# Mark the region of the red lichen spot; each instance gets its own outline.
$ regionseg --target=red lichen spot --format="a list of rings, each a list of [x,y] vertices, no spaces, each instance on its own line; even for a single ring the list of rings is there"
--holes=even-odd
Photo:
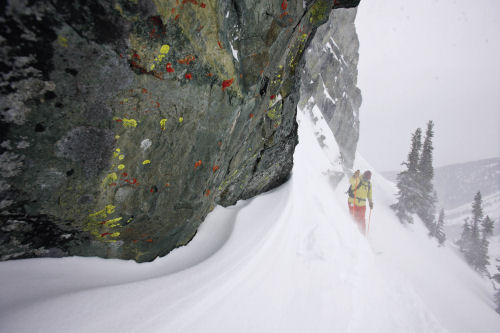
[[[208,197],[210,194],[210,189],[207,189],[205,192],[205,196]]]
[[[219,169],[219,166],[218,165],[214,165],[212,169],[214,173]]]
[[[166,66],[166,71],[170,73],[174,72],[174,68],[173,70],[172,65],[171,63],[167,63]]]
[[[174,20],[178,20],[179,16],[179,14],[177,14],[174,19]]]
[[[111,235],[113,233],[107,232],[105,233],[103,233],[99,236],[104,237],[108,235]]]
[[[120,58],[123,58],[123,54],[119,54]]]
[[[222,144],[221,140],[220,142],[219,140],[218,145],[221,146]]]
[[[139,59],[140,60],[141,59],[139,55],[136,53],[134,53],[132,57],[132,59]]]
[[[287,8],[288,4],[287,5],[287,0],[283,0],[281,6],[281,7],[284,12]]]
[[[156,102],[156,107],[159,108],[160,108],[160,103],[158,102]]]
[[[177,60],[179,61],[177,62],[181,64],[185,64],[189,65],[193,60],[194,62],[195,58],[193,55],[189,55],[184,58],[182,59]]]
[[[121,119],[117,119],[114,121],[119,122],[123,122],[123,120]]]
[[[271,100],[275,99],[276,96],[275,95],[271,95],[270,98]]]
[[[250,113],[249,117],[251,120],[254,116],[254,114],[252,113]]]
[[[132,240],[133,243],[137,243],[137,240]]]
[[[143,94],[149,93],[148,92],[148,90],[146,88],[142,88],[141,90]]]
[[[172,16],[175,12],[177,10],[174,8],[172,8],[171,12]]]
[[[221,48],[223,48],[221,43],[219,39],[218,41],[218,44],[219,48],[223,49]]]
[[[194,169],[197,169],[200,165],[201,167],[202,162],[200,159],[199,161],[195,162]]]
[[[166,182],[165,187],[169,187],[170,185],[171,184],[167,183]]]
[[[208,77],[212,77],[214,75],[212,73],[208,73],[207,75]]]
[[[154,188],[151,188],[150,191],[152,193],[154,193]]]
[[[150,242],[150,243],[154,241],[151,239],[147,239],[146,242]]]
[[[122,176],[127,177],[128,175],[128,173],[124,172],[123,171]]]
[[[114,183],[109,184],[109,186],[115,186],[118,184],[116,183],[112,182]]]
[[[192,79],[192,75],[190,73],[186,73],[188,74],[185,74],[185,78],[188,80],[191,80]]]
[[[228,80],[224,80],[222,83],[222,91],[224,91],[227,87],[231,86],[234,81],[234,78],[232,78]]]
[[[99,223],[103,225],[106,224],[109,220],[105,220]]]
[[[202,8],[206,8],[206,4],[205,3],[201,3],[200,6]]]

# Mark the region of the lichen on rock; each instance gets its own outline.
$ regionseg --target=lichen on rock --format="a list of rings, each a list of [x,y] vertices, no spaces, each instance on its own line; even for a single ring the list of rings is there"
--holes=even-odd
[[[288,1],[286,7],[279,1],[255,0],[146,0],[140,1],[56,0],[49,2],[11,1],[1,5],[4,23],[0,29],[2,60],[0,142],[10,142],[0,148],[1,193],[0,250],[3,259],[48,255],[80,255],[148,261],[190,241],[202,221],[216,204],[230,205],[282,184],[288,179],[293,163],[293,153],[297,140],[296,107],[299,97],[300,69],[303,65],[303,53],[319,25],[332,9],[333,1]],[[45,235],[30,243],[30,237],[41,229]]]

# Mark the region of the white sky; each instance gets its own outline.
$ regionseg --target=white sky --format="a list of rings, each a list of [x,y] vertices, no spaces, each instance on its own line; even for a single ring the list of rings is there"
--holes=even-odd
[[[356,25],[360,41],[359,86],[362,90],[363,102],[360,115],[361,127],[359,151],[378,170],[398,170],[402,161],[406,159],[410,143],[410,135],[418,126],[424,129],[428,120],[434,120],[436,136],[434,142],[434,165],[438,166],[500,156],[500,0],[424,0],[414,1],[392,0],[362,0],[358,10]]]

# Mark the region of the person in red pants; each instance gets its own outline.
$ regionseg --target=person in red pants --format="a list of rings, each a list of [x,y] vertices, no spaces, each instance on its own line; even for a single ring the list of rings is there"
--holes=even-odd
[[[349,196],[348,201],[349,212],[357,223],[360,230],[365,236],[366,232],[366,224],[365,219],[366,205],[368,200],[370,209],[373,209],[372,192],[372,186],[370,181],[371,177],[371,171],[365,171],[361,177],[359,172],[361,171],[357,170],[349,180],[350,184],[348,191]]]

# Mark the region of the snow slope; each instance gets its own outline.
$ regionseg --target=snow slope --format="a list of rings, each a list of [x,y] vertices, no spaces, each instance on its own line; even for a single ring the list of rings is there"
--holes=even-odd
[[[298,112],[300,142],[295,153],[295,164],[291,180],[278,189],[228,208],[217,207],[208,217],[191,243],[152,263],[138,264],[134,262],[93,258],[33,259],[0,263],[0,332],[303,332],[500,332],[500,316],[493,311],[491,286],[472,271],[448,248],[437,248],[419,224],[404,228],[393,216],[388,206],[393,200],[394,186],[375,172],[373,177],[375,205],[368,239],[362,237],[346,212],[345,178],[335,191],[330,182],[331,171],[338,168],[335,154],[331,151],[325,155],[317,139],[322,134],[326,136],[324,143],[331,148],[336,145],[322,116],[315,110],[316,124],[309,114]],[[370,166],[358,156],[358,168],[365,169]]]

